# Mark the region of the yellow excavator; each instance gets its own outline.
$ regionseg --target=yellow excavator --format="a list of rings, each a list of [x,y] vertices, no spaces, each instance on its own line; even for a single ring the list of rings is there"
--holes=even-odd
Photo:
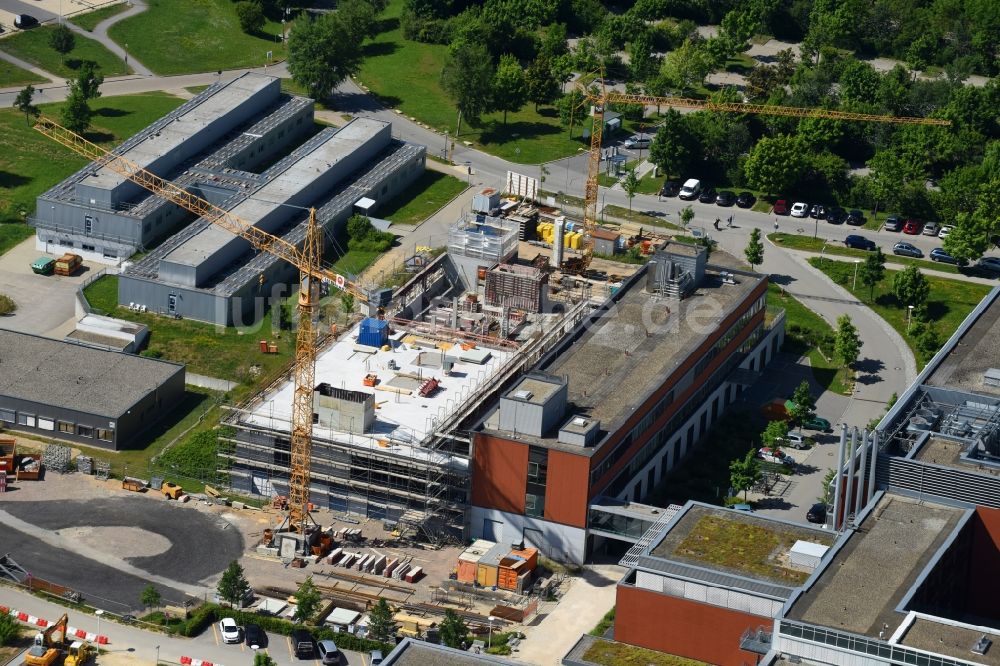
[[[24,665],[29,666],[51,666],[57,661],[61,654],[60,646],[65,642],[68,622],[68,617],[65,613],[58,621],[50,626],[43,632],[37,634],[31,647],[25,657]],[[53,638],[59,633],[59,640]]]
[[[81,666],[87,663],[91,658],[96,656],[97,650],[93,644],[85,641],[75,641],[67,647],[67,653],[64,662],[64,666]]]

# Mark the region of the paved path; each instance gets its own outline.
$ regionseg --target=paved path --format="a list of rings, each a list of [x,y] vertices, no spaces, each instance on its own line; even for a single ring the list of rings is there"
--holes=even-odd
[[[147,10],[149,6],[142,0],[130,0],[131,7],[123,12],[108,18],[96,25],[93,31],[89,33],[71,24],[71,26],[86,36],[99,42],[120,58],[138,74],[144,76],[153,76],[153,72],[126,51],[108,36],[108,31],[110,27],[124,20]]]
[[[36,75],[50,82],[55,82],[59,80],[57,76],[40,68],[33,64],[16,57],[4,51],[0,51],[0,59],[4,60],[22,69],[27,70]],[[16,97],[16,92],[23,88],[18,88],[14,93]],[[40,85],[46,84],[35,84],[37,89]]]
[[[235,382],[188,372],[185,377],[186,384],[218,391],[223,392],[228,392],[239,386]]]

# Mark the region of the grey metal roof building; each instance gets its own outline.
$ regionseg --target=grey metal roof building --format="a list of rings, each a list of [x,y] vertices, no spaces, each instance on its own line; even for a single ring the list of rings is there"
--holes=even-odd
[[[279,78],[249,73],[229,82],[212,86],[122,143],[114,152],[219,204],[259,179],[250,171],[284,151],[288,144],[312,130],[313,101],[281,94]],[[123,259],[167,236],[189,216],[184,210],[153,195],[111,170],[88,165],[39,196],[35,215],[31,220],[37,231],[38,248],[53,252],[61,247],[94,259]]]
[[[183,397],[185,368],[178,364],[0,329],[0,423],[7,427],[100,447],[116,449],[126,448],[138,434],[171,410]]]

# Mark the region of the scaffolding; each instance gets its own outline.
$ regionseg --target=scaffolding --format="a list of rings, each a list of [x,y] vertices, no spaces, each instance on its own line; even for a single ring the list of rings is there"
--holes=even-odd
[[[44,450],[42,456],[42,463],[46,470],[56,472],[62,474],[69,471],[71,460],[71,451],[70,447],[56,444],[49,444]]]

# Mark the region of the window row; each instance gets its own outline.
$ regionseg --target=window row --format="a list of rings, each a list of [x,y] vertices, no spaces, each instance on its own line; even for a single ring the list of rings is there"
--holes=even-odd
[[[0,421],[21,426],[89,438],[96,438],[103,441],[112,442],[114,438],[114,431],[110,429],[92,427],[92,426],[54,419],[23,412],[18,412],[8,409],[0,409]]]

